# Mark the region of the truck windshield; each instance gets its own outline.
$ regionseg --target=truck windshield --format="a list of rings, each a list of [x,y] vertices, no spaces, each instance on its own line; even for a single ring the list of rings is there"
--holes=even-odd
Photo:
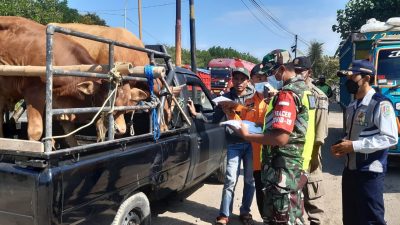
[[[230,75],[230,70],[228,69],[221,68],[219,69],[211,69],[211,77],[216,78],[222,78],[220,79],[228,78]]]
[[[377,75],[384,75],[385,77],[388,81],[393,80],[400,80],[400,49],[385,49],[379,51],[378,60]]]

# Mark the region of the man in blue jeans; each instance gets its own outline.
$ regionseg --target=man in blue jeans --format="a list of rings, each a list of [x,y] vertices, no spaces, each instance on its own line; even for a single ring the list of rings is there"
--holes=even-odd
[[[219,215],[216,220],[215,225],[224,225],[228,223],[233,207],[234,191],[240,171],[240,165],[243,160],[244,174],[244,185],[242,203],[240,210],[240,219],[244,225],[253,225],[254,222],[250,213],[250,209],[255,191],[255,187],[253,175],[252,149],[251,144],[240,137],[233,134],[233,131],[228,128],[231,134],[227,136],[228,149],[227,154],[227,164],[225,178]],[[233,86],[230,91],[224,94],[223,96],[232,100],[233,100],[234,104],[228,102],[220,103],[221,107],[217,107],[215,112],[211,118],[207,118],[204,114],[196,112],[193,102],[189,101],[188,107],[191,115],[197,119],[201,119],[206,122],[215,123],[219,123],[224,115],[229,119],[240,119],[240,110],[234,110],[238,103],[244,107],[246,99],[252,98],[255,92],[253,86],[250,85],[250,73],[241,63],[237,63],[236,68],[232,70],[232,80]]]
[[[240,209],[240,220],[246,225],[250,225],[254,224],[250,210],[255,190],[255,187],[253,175],[252,148],[250,143],[245,141],[238,136],[232,135],[228,135],[228,140],[227,163],[225,179],[222,196],[219,215],[216,220],[216,225],[224,225],[228,223],[228,219],[232,211],[235,188],[240,171],[240,167],[241,161],[243,161],[244,173],[244,185],[242,201]],[[243,67],[240,67],[233,70],[232,77],[233,88],[227,93],[223,95],[244,106],[246,99],[252,98],[255,92],[253,88],[250,84],[250,75],[248,70]],[[232,109],[226,106],[222,108],[229,119],[239,119],[240,116],[237,111],[232,114]]]

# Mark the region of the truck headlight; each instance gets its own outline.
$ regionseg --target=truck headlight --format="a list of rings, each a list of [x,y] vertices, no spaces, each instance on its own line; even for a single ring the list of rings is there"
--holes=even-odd
[[[400,110],[400,102],[399,102],[395,104],[395,106],[396,110]]]

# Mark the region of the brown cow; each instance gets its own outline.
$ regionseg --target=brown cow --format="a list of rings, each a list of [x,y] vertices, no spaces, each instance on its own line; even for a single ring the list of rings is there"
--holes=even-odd
[[[114,28],[95,25],[91,25],[72,23],[51,23],[54,25],[85,33],[88,33],[93,35],[102,37],[139,47],[144,47],[143,43],[134,35],[124,28]],[[97,64],[108,64],[109,49],[107,44],[102,43],[76,37],[71,37],[77,42],[87,49],[89,53],[95,60]],[[114,61],[125,62],[129,62],[136,66],[143,66],[149,64],[148,54],[143,52],[119,47],[115,47],[114,54]],[[172,118],[171,114],[173,107],[168,104],[165,104],[164,109],[164,120],[162,120],[161,129],[163,131],[168,130],[167,125]],[[159,96],[160,90],[163,86],[160,80],[156,78],[153,90],[155,94]],[[148,90],[148,87],[146,83],[141,82],[131,83],[131,86],[134,86],[144,90]],[[181,88],[176,88],[172,91],[176,94],[177,90],[179,95]],[[149,91],[145,92],[149,95]]]
[[[144,47],[143,43],[137,37],[127,30],[123,28],[116,28],[94,25],[90,25],[74,23],[51,23],[51,24],[62,27],[77,31],[86,33],[120,42],[126,43],[135,46],[140,47]],[[89,53],[96,63],[101,64],[108,64],[108,60],[109,50],[108,44],[93,41],[77,37],[71,36],[72,39],[82,45]],[[114,61],[126,62],[130,62],[135,66],[143,66],[149,64],[149,59],[147,53],[115,46],[114,49]]]
[[[46,42],[45,33],[46,27],[33,21],[19,17],[0,17],[0,64],[7,65],[29,65],[44,66],[46,61]],[[30,140],[39,140],[42,135],[43,129],[43,125],[42,121],[45,102],[45,83],[41,78],[21,77],[6,77],[0,76],[0,115],[2,115],[7,107],[13,106],[14,103],[20,99],[25,99],[27,107],[28,125],[28,136]],[[96,99],[104,100],[106,96],[103,96],[100,91],[103,84],[100,80],[93,78],[71,77],[54,77],[53,82],[53,100],[54,108],[65,107],[80,107],[85,106],[89,102],[93,103],[92,96]],[[68,65],[91,64],[95,63],[85,48],[70,39],[66,36],[56,33],[54,36],[54,52],[53,65]],[[127,94],[122,86],[118,91],[117,102],[123,102],[126,104],[132,97],[129,89]],[[1,116],[0,124],[3,125],[3,116]],[[3,136],[1,128],[0,135]]]

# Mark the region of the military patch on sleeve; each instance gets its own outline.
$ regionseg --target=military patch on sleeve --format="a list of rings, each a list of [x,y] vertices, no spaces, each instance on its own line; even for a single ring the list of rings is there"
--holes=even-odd
[[[315,109],[316,107],[316,100],[314,95],[307,95],[309,103],[310,110],[311,109]]]
[[[391,105],[387,104],[382,104],[381,107],[381,112],[384,117],[387,117],[393,114],[393,111]]]

